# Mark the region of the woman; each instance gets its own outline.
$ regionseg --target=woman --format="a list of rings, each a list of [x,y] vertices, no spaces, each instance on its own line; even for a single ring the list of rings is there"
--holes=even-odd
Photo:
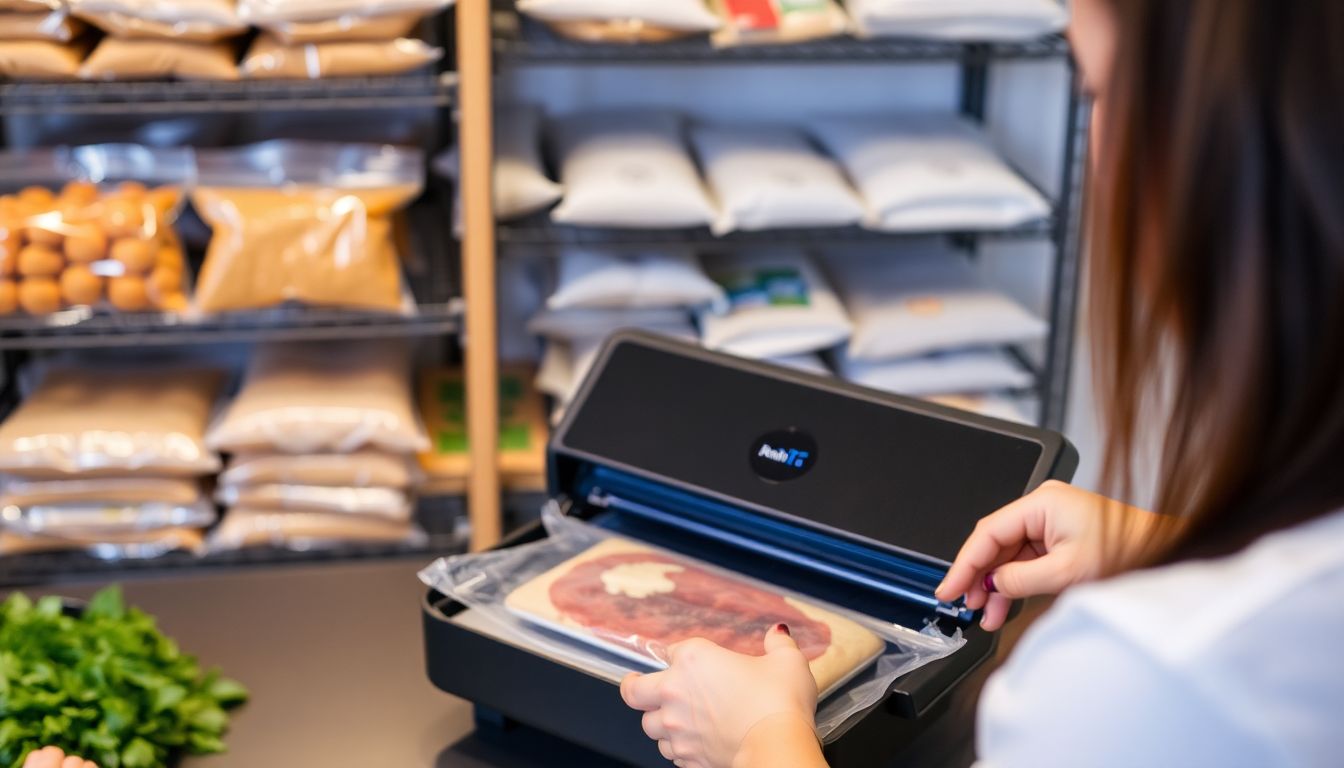
[[[981,700],[977,747],[984,766],[1200,766],[1339,765],[1344,758],[1344,666],[1335,649],[1344,633],[1344,2],[1332,0],[1075,0],[1072,37],[1085,81],[1095,97],[1092,267],[1097,379],[1107,422],[1106,481],[1127,495],[1134,448],[1145,441],[1144,425],[1160,425],[1161,458],[1155,516],[1060,484],[1049,484],[979,523],[937,593],[945,601],[964,595],[990,631],[1002,626],[1012,599],[1068,590],[992,678]],[[644,730],[679,767],[799,768],[825,765],[811,728],[817,694],[806,663],[782,625],[767,634],[763,657],[739,656],[701,641],[680,645],[667,672],[627,678],[621,690],[627,704],[644,712]]]

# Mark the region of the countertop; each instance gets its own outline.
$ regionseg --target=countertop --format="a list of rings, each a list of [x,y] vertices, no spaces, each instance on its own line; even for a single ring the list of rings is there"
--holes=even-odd
[[[249,687],[252,699],[235,713],[225,755],[187,759],[182,768],[352,767],[403,768],[537,768],[555,766],[607,768],[615,763],[535,732],[511,733],[506,745],[476,735],[471,705],[434,689],[425,676],[420,619],[421,587],[415,575],[423,561],[401,560],[369,564],[300,566],[179,575],[123,582],[128,602],[158,617],[160,627],[207,666],[217,666]],[[960,687],[950,712],[898,761],[901,765],[961,766],[970,764],[970,722],[978,679]],[[104,583],[75,583],[26,589],[27,593],[88,597]]]

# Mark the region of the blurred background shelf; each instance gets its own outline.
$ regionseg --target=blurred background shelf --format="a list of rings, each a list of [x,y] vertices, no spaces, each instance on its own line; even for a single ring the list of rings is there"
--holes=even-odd
[[[497,241],[502,247],[560,245],[647,246],[668,245],[692,245],[710,248],[746,247],[764,245],[790,245],[802,247],[820,247],[839,244],[883,243],[942,235],[965,239],[1014,239],[1051,237],[1056,231],[1054,220],[1045,219],[1014,228],[976,231],[884,232],[855,227],[829,228],[779,229],[751,232],[736,232],[717,237],[707,228],[671,229],[628,229],[581,227],[553,223],[545,215],[502,224],[497,228]]]
[[[397,76],[283,81],[185,82],[12,83],[0,85],[0,114],[163,114],[271,111],[397,109],[411,107],[447,107],[453,105],[457,83],[456,72]]]
[[[783,45],[754,45],[716,49],[705,36],[660,43],[593,43],[570,40],[556,35],[543,24],[515,13],[510,4],[496,2],[493,15],[494,53],[500,65],[556,64],[619,64],[700,63],[709,64],[785,62],[851,64],[858,62],[964,62],[971,63],[1015,59],[1052,59],[1066,57],[1070,50],[1063,36],[1055,35],[1024,42],[1000,43],[967,43],[891,38],[861,39],[847,36]]]

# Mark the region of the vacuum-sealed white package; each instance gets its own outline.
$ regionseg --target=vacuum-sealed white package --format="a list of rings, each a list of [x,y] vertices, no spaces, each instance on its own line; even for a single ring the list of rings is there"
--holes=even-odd
[[[562,197],[563,187],[546,176],[541,156],[542,120],[540,111],[534,106],[517,105],[502,107],[496,111],[494,126],[495,155],[493,175],[495,217],[504,220],[520,217],[547,208]]]
[[[374,18],[395,14],[415,13],[426,14],[436,12],[453,4],[453,0],[238,0],[238,13],[244,21],[264,28],[274,22],[317,21],[347,17]]]
[[[154,502],[121,505],[97,502],[79,502],[0,507],[0,528],[26,536],[65,537],[73,536],[95,538],[101,535],[130,533],[177,527],[204,528],[216,522],[217,512],[213,504],[201,497],[191,503],[181,504]]]
[[[1032,374],[1026,370],[1006,351],[999,349],[947,351],[918,357],[876,361],[857,360],[842,353],[836,356],[837,370],[843,378],[874,389],[914,396],[924,396],[951,393],[964,394],[1027,388],[1035,383]]]
[[[426,534],[412,522],[378,517],[342,513],[285,511],[236,507],[227,511],[219,524],[211,531],[206,540],[206,549],[211,552],[230,551],[254,547],[272,547],[298,551],[321,550],[353,543],[423,546],[427,539]]]
[[[876,619],[610,532],[547,509],[542,516],[549,535],[545,540],[488,552],[440,559],[421,572],[422,582],[464,604],[497,635],[515,644],[614,681],[631,671],[645,671],[667,666],[667,648],[684,640],[703,637],[742,653],[760,655],[767,628],[786,622],[807,658],[822,697],[816,720],[819,735],[827,735],[854,714],[880,701],[896,677],[953,652],[964,642],[960,636],[945,637],[932,624],[918,630]]]
[[[545,21],[579,21],[610,20],[635,21],[655,26],[690,31],[707,32],[718,27],[720,21],[708,8],[703,0],[518,0],[516,5],[519,12]]]
[[[847,9],[860,35],[914,37],[957,40],[998,41],[1024,40],[1062,31],[1067,24],[1068,12],[1059,0],[847,0]]]
[[[851,324],[835,293],[807,254],[788,248],[766,251],[754,251],[706,258],[706,271],[726,289],[730,310],[725,313],[702,312],[700,322],[704,345],[708,348],[755,359],[773,358],[824,350],[844,342],[851,334]]]
[[[362,487],[336,487],[283,484],[237,485],[220,485],[216,492],[216,501],[225,506],[294,511],[327,512],[374,516],[396,520],[411,520],[413,506],[404,490],[392,488]]]
[[[692,142],[720,210],[713,227],[715,233],[720,235],[737,230],[760,230],[794,227],[836,227],[857,224],[864,218],[864,205],[834,161],[823,155],[798,131],[783,127],[697,126],[691,132]]]
[[[88,21],[111,35],[127,38],[164,39],[197,42],[215,42],[247,32],[247,25],[239,17],[236,4],[229,0],[69,0],[69,7],[77,17]]]
[[[958,116],[929,114],[843,117],[819,120],[812,125],[817,136],[844,167],[863,197],[868,210],[865,226],[884,231],[982,230],[1018,226],[1045,218],[1052,212],[1049,202],[1000,158],[980,129]]]
[[[698,260],[689,253],[632,252],[628,253],[571,248],[561,252],[558,259],[557,288],[547,301],[547,307],[554,310],[577,308],[598,309],[628,309],[707,306],[723,304],[724,294],[719,285],[706,276]]]
[[[884,360],[951,349],[1024,343],[1045,338],[1049,325],[1003,293],[987,285],[963,255],[940,244],[929,243],[889,252],[860,252],[832,254],[825,263],[855,327],[847,349],[851,359]]]
[[[552,220],[563,224],[631,228],[666,228],[710,226],[717,212],[683,143],[683,118],[675,113],[656,111],[592,113],[571,116],[554,122],[553,140],[560,162],[561,181],[565,189],[563,201],[551,212]]]

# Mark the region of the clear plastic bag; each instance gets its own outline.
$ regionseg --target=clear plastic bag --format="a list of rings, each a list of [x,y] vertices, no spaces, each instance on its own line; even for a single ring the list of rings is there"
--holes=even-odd
[[[204,528],[214,523],[218,516],[215,506],[202,498],[190,504],[177,504],[158,502],[128,505],[115,505],[93,502],[0,507],[0,524],[7,530],[21,535],[92,540],[108,535],[121,535],[175,527]]]
[[[206,312],[270,308],[290,302],[388,312],[409,312],[401,278],[401,267],[393,217],[417,197],[423,188],[424,164],[420,150],[377,145],[274,141],[239,148],[199,151],[200,184],[191,197],[195,208],[214,231],[197,284],[197,305]]]
[[[406,492],[396,489],[382,488],[331,487],[277,484],[266,484],[252,486],[220,485],[216,492],[216,500],[222,505],[282,510],[367,515],[399,521],[409,520],[413,514],[411,504]]]
[[[66,148],[36,149],[0,153],[0,188],[15,192],[0,197],[0,314],[9,314],[21,308],[31,315],[45,315],[73,307],[114,309],[122,311],[160,310],[178,312],[186,310],[186,261],[182,245],[173,227],[195,174],[194,153],[188,148],[152,148],[121,143]]]
[[[227,511],[221,522],[209,535],[205,546],[211,552],[230,551],[253,547],[274,547],[297,551],[323,550],[353,543],[423,546],[428,540],[426,534],[414,523],[338,513],[301,512],[240,508]]]
[[[782,619],[801,626],[793,633],[811,659],[817,680],[836,678],[835,691],[821,701],[817,713],[818,734],[824,738],[851,717],[881,701],[895,678],[957,650],[964,642],[959,634],[947,638],[932,623],[921,631],[882,621],[782,590],[682,556],[658,552],[653,556],[583,561],[582,556],[594,548],[629,542],[599,528],[564,516],[551,505],[541,516],[549,535],[545,540],[504,549],[440,559],[421,571],[420,578],[427,585],[468,606],[500,636],[553,658],[616,681],[627,673],[665,666],[664,641],[653,635],[673,636],[688,631],[667,613],[649,621],[659,628],[644,635],[626,625],[628,614],[616,607],[609,624],[593,620],[592,603],[606,603],[603,594],[642,598],[691,588],[669,579],[680,576],[701,580],[697,590],[717,596],[712,605],[688,603],[693,631],[747,643],[764,638],[765,629]],[[553,620],[529,607],[539,594],[563,595],[568,586],[556,587],[582,570],[588,583],[568,604],[585,606],[584,621]],[[870,663],[857,665],[846,674],[844,664],[824,676],[818,665],[841,644],[849,644]],[[866,637],[878,638],[880,648],[875,658],[862,650]],[[660,620],[678,626],[674,631],[655,623]],[[829,633],[814,625],[821,622],[829,628]]]

